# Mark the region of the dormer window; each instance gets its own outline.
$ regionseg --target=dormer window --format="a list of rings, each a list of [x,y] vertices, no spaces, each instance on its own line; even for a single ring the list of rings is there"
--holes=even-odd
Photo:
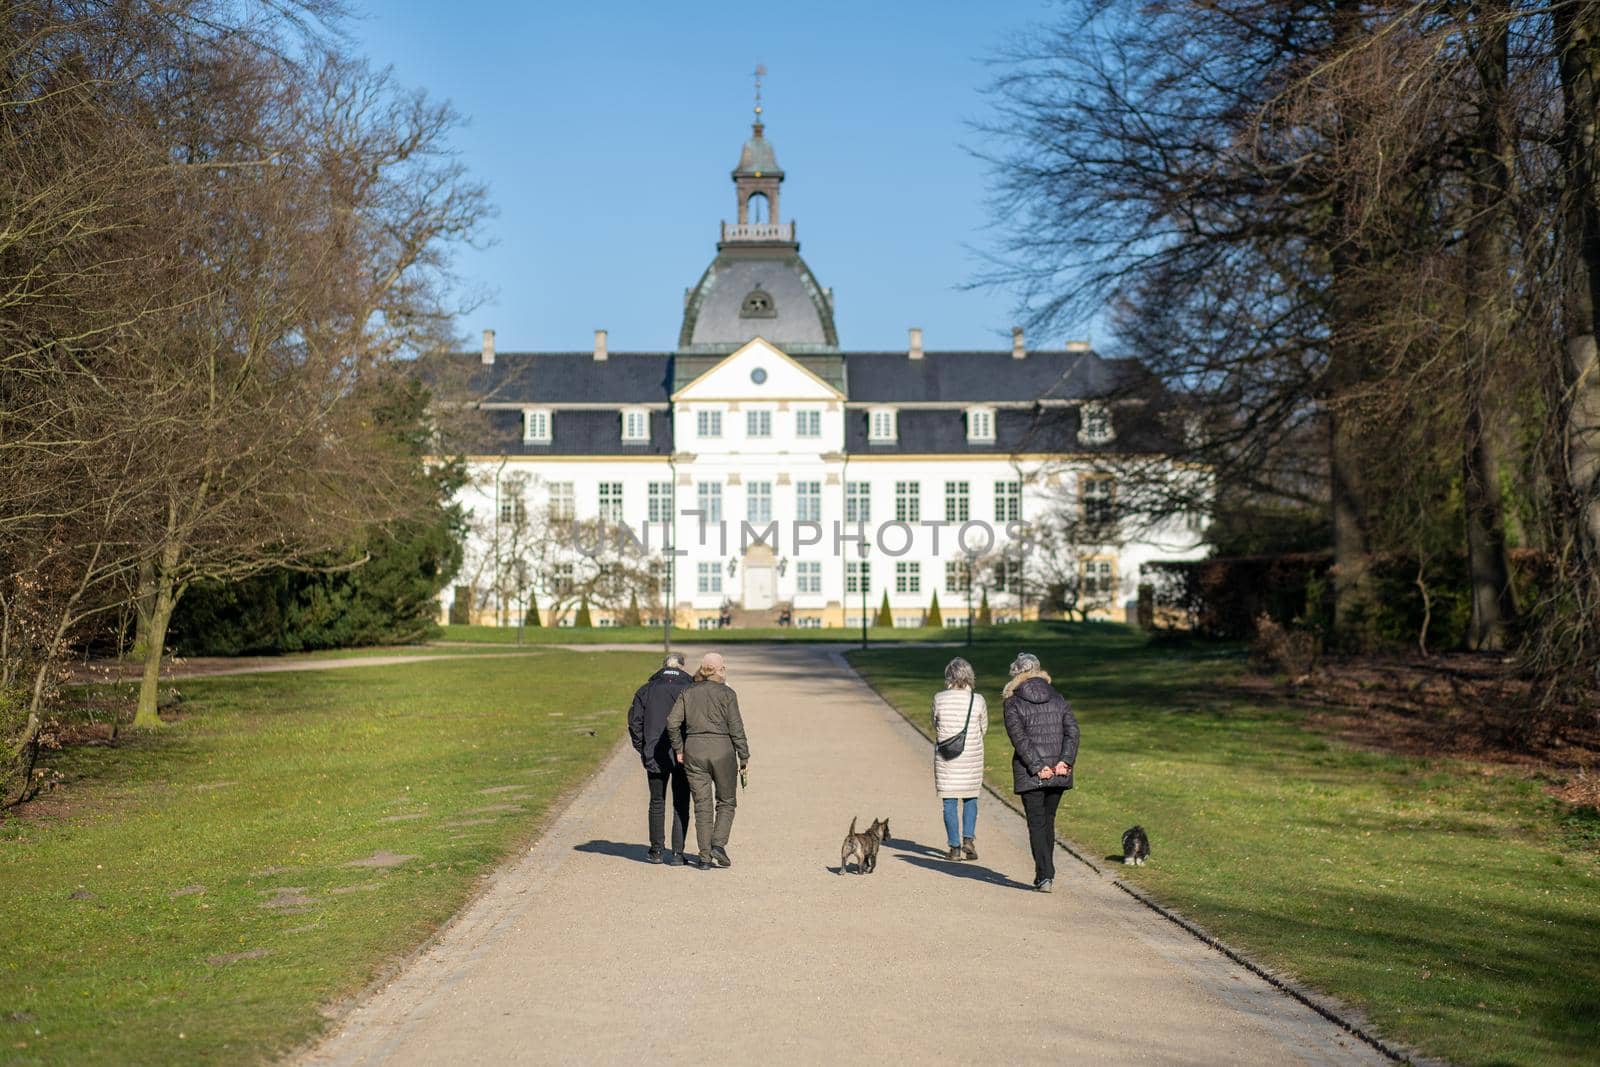
[[[869,441],[876,443],[893,443],[897,438],[897,427],[896,410],[889,408],[874,408],[869,413]]]
[[[995,409],[984,407],[975,407],[967,410],[967,438],[969,442],[982,443],[992,443],[995,439]]]
[[[1080,443],[1093,445],[1109,443],[1114,436],[1109,408],[1099,403],[1084,404],[1081,410],[1081,421],[1079,435]]]
[[[552,417],[549,409],[524,409],[522,413],[523,417],[523,439],[525,443],[536,444],[547,444],[551,442]]]
[[[775,318],[777,314],[774,301],[771,295],[761,288],[756,288],[749,292],[744,299],[741,307],[740,316],[744,318]]]
[[[621,414],[622,424],[622,440],[626,443],[642,444],[649,442],[649,415],[646,409],[624,409]]]

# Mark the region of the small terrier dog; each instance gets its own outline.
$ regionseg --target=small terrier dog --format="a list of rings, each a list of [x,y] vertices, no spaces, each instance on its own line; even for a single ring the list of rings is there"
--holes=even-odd
[[[1144,865],[1146,860],[1151,854],[1150,844],[1146,833],[1142,826],[1136,825],[1125,832],[1122,837],[1123,861],[1124,865]]]
[[[875,871],[880,843],[889,838],[889,823],[887,819],[875,819],[864,833],[856,833],[857,817],[853,817],[850,827],[842,846],[839,874],[844,874],[849,861],[854,857],[858,875]]]

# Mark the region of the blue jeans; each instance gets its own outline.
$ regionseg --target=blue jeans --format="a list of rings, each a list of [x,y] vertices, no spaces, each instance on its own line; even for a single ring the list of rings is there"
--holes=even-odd
[[[961,798],[943,798],[943,815],[949,846],[953,848],[960,847],[964,838],[974,838],[978,806],[978,797]],[[961,835],[957,834],[957,804],[962,804]]]

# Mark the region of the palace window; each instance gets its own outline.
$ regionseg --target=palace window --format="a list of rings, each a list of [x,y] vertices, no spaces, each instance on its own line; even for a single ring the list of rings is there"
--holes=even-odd
[[[1115,484],[1112,476],[1102,475],[1085,475],[1080,482],[1083,521],[1090,526],[1104,526],[1113,523],[1115,518]]]
[[[912,481],[896,481],[895,486],[895,515],[896,521],[914,524],[920,522],[920,483]]]
[[[551,575],[552,590],[558,594],[565,594],[571,591],[575,584],[574,571],[574,565],[569,562],[553,564]]]
[[[1116,591],[1116,584],[1113,564],[1106,560],[1085,560],[1082,564],[1081,592],[1085,600],[1092,601],[1112,598]]]
[[[696,415],[697,436],[701,438],[720,438],[722,434],[722,413],[718,411],[699,411]]]
[[[821,436],[821,412],[814,410],[801,410],[796,413],[796,436],[800,438],[817,438]]]
[[[772,519],[772,483],[767,481],[750,481],[746,485],[747,520],[751,523],[770,523]]]
[[[552,439],[552,423],[551,412],[547,409],[524,409],[523,414],[523,438],[525,443],[548,444]]]
[[[895,564],[896,572],[895,589],[897,593],[915,594],[920,592],[920,563],[912,561],[900,561]]]
[[[652,523],[663,523],[671,521],[672,495],[672,482],[652,482],[648,484],[647,508],[647,520]]]
[[[796,522],[820,522],[822,515],[822,502],[821,483],[816,481],[803,481],[795,483],[796,499]]]
[[[965,481],[951,481],[945,483],[945,514],[947,522],[967,522],[970,517],[970,500],[969,483]]]
[[[702,594],[720,594],[722,590],[722,569],[720,564],[716,562],[702,562],[697,565],[697,593]]]
[[[650,439],[648,410],[643,409],[627,409],[622,412],[622,441],[632,443],[647,443]]]
[[[967,437],[970,442],[993,442],[995,438],[995,413],[993,408],[968,408],[967,417]]]
[[[995,520],[1001,522],[1021,521],[1021,481],[996,481],[995,486]]]
[[[822,593],[821,561],[801,561],[796,564],[796,592],[803,594],[809,593],[813,594]]]
[[[970,574],[969,567],[965,560],[946,561],[945,568],[945,589],[948,594],[965,594],[970,588],[969,578]]]
[[[1002,558],[996,562],[993,569],[995,590],[1013,594],[1020,594],[1022,590],[1023,574],[1022,564],[1019,560]]]
[[[600,482],[599,486],[598,501],[598,516],[603,521],[618,523],[623,521],[622,482]]]
[[[1080,444],[1102,444],[1110,442],[1114,437],[1110,412],[1104,405],[1096,403],[1088,403],[1081,408],[1081,421],[1079,435]]]
[[[847,482],[846,491],[846,522],[859,524],[871,522],[871,485],[867,482]]]
[[[569,521],[575,517],[575,505],[574,482],[550,482],[548,491],[549,515],[553,521]]]
[[[869,415],[869,441],[879,443],[892,443],[897,439],[896,413],[894,409],[884,408],[872,409]]]
[[[741,305],[740,315],[744,318],[775,318],[777,314],[772,296],[764,290],[758,288],[749,292],[745,297]],[[752,222],[758,221],[752,218]]]
[[[526,521],[526,510],[524,501],[521,493],[508,493],[502,495],[499,505],[498,519],[500,524],[505,525],[515,524],[520,525]]]
[[[747,437],[763,439],[772,437],[772,412],[763,410],[746,411]]]
[[[699,482],[697,486],[697,503],[702,523],[722,522],[722,484],[718,482]]]
[[[870,562],[863,560],[846,560],[846,592],[856,594],[870,591]]]

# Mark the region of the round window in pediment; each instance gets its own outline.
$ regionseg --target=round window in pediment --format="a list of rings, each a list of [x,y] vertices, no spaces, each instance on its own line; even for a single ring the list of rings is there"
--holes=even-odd
[[[743,300],[740,315],[744,318],[774,318],[777,314],[774,302],[770,294],[759,287],[750,291]]]
[[[768,377],[767,372],[764,368],[758,367],[752,370],[750,374],[751,381],[757,385],[761,385],[765,383]]]

